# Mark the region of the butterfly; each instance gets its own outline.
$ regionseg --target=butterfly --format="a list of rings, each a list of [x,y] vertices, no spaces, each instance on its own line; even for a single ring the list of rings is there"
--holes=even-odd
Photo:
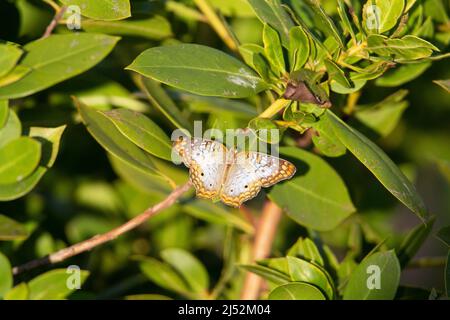
[[[262,153],[250,151],[238,151],[234,149],[228,149],[220,142],[211,140],[181,136],[173,143],[173,149],[180,157],[185,166],[189,168],[190,180],[196,190],[196,195],[200,198],[219,200],[228,205],[238,207],[246,201],[255,197],[262,187],[269,187],[283,180],[292,178],[296,171],[296,167],[289,161]]]

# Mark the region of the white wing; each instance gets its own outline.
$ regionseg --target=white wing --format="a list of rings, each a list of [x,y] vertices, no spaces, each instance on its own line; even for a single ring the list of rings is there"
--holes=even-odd
[[[220,193],[220,198],[225,204],[238,207],[244,202],[256,196],[262,187],[268,187],[282,180],[291,178],[295,173],[296,169],[294,165],[288,161],[262,153],[247,151],[236,153],[235,161],[228,170],[225,180]]]
[[[190,179],[194,186],[198,197],[212,199],[218,196],[219,192],[225,172],[227,156],[227,150],[225,146],[218,142],[210,140],[205,140],[198,138],[192,138],[180,137],[174,144],[174,149],[182,158],[184,164],[189,168]]]

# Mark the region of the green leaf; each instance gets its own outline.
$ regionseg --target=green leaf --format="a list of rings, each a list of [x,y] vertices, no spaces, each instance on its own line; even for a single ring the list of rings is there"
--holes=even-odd
[[[347,148],[351,152],[358,158],[392,194],[416,214],[419,218],[424,219],[426,215],[427,211],[421,198],[413,185],[387,155],[374,143],[357,131],[349,126],[330,111],[328,110],[325,115],[332,126],[335,133],[341,141]]]
[[[263,31],[263,39],[264,45],[265,55],[278,76],[284,75],[285,71],[285,63],[283,55],[283,52],[278,33],[272,28],[265,23]]]
[[[196,44],[182,44],[178,45],[151,48],[141,53],[127,69],[135,71],[145,76],[159,81],[168,85],[194,93],[209,96],[217,96],[235,98],[243,98],[252,96],[267,88],[267,84],[249,68],[238,60],[216,49]]]
[[[9,261],[6,256],[4,256],[0,251],[0,276],[1,274],[0,281],[0,298],[4,297],[4,296],[11,288],[13,284],[13,279],[10,262]]]
[[[291,18],[282,6],[280,0],[248,0],[248,1],[255,13],[262,22],[269,25],[279,32],[283,46],[287,48],[289,47],[289,30],[295,26]]]
[[[254,229],[252,225],[245,220],[242,216],[233,210],[232,212],[221,205],[212,203],[213,202],[197,199],[183,206],[183,210],[184,210],[189,214],[199,219],[202,219],[211,223],[215,223],[234,227],[241,230],[246,233],[253,233]]]
[[[82,73],[95,65],[99,62],[110,52],[120,38],[100,34],[80,33],[73,34],[54,35],[34,41],[23,47],[27,52],[20,65],[31,68],[33,70],[18,81],[6,86],[0,88],[0,99],[24,97],[47,88],[55,84]]]
[[[277,287],[269,293],[269,300],[327,300],[323,294],[319,289],[312,285],[306,283],[296,282],[285,284]]]
[[[318,0],[306,0],[305,3],[311,10],[311,11],[326,34],[334,38],[339,46],[339,47],[343,48],[345,47],[339,31],[331,18],[329,17],[321,6]]]
[[[49,168],[51,168],[55,161],[58,153],[61,136],[65,129],[65,126],[61,126],[56,128],[45,128],[31,127],[29,135],[41,143],[41,159],[38,168],[33,173],[23,180],[18,183],[9,184],[0,186],[0,201],[12,200],[20,197],[32,190]]]
[[[299,238],[295,244],[290,248],[287,254],[289,256],[294,256],[306,260],[313,262],[321,266],[324,266],[324,262],[319,250],[315,244],[311,239],[307,238]]]
[[[400,264],[393,250],[385,252],[377,252],[365,258],[356,268],[351,274],[349,280],[345,289],[343,298],[346,300],[392,300],[395,296],[400,279]],[[377,283],[377,279],[379,279],[379,283]]]
[[[368,0],[365,5],[363,9],[363,24],[368,31],[372,32],[383,33],[392,29],[396,25],[402,14],[405,5],[404,0]]]
[[[102,112],[92,109],[78,101],[76,98],[73,98],[85,125],[92,136],[96,139],[98,143],[110,153],[138,169],[145,171],[156,172],[155,166],[147,154],[122,134],[108,118]]]
[[[274,186],[269,193],[269,198],[273,201],[281,208],[285,210],[289,216],[297,222],[310,228],[323,231],[333,229],[346,218],[355,210],[345,185],[339,175],[321,158],[301,149],[289,147],[280,148],[280,153],[285,156],[297,166],[297,173],[295,177],[288,181]]]
[[[301,26],[297,26],[290,29],[289,36],[289,55],[290,71],[292,72],[298,70],[303,67],[303,66],[308,60],[310,52],[310,43],[309,39],[307,35]]]
[[[190,287],[193,292],[201,294],[206,294],[209,287],[209,276],[207,271],[203,264],[194,256],[187,251],[181,249],[173,248],[169,248],[171,249],[166,249],[161,252],[161,256],[163,260],[172,266],[176,270],[181,274]]]
[[[395,69],[390,70],[381,77],[376,80],[375,84],[379,86],[386,87],[394,87],[402,85],[406,83],[415,79],[421,75],[431,66],[431,62],[421,62],[423,63],[408,64],[402,65]]]
[[[239,265],[239,267],[256,274],[262,277],[272,283],[276,285],[280,285],[285,284],[290,282],[290,277],[285,274],[281,272],[271,268],[265,266],[259,265]]]
[[[147,257],[138,257],[139,265],[141,270],[147,277],[150,280],[159,286],[163,288],[183,294],[189,293],[189,288],[185,281],[181,277],[178,273],[173,270],[170,266],[157,260],[153,258]]]
[[[29,300],[60,300],[65,298],[76,289],[68,285],[71,278],[77,276],[74,274],[68,273],[68,270],[64,269],[54,269],[38,276],[33,279],[28,283],[29,289]],[[80,285],[82,285],[85,281],[89,275],[89,272],[84,270],[80,270]]]
[[[155,123],[152,120],[140,113],[126,109],[117,109],[102,113],[107,116],[114,124],[119,131],[138,146],[149,153],[166,160],[171,160],[172,145],[170,140],[162,129]]]
[[[365,125],[383,137],[385,137],[393,131],[399,122],[404,111],[408,106],[408,101],[403,100],[407,93],[407,90],[399,90],[376,104],[358,109],[355,113],[355,117]]]
[[[124,36],[128,36],[141,37],[153,40],[160,40],[172,36],[171,26],[168,20],[161,16],[154,16],[149,18],[118,21],[86,20],[83,20],[81,25],[84,30],[95,33],[103,33]]]
[[[445,226],[447,227],[442,228],[437,232],[436,236],[445,244],[450,247],[450,226]]]
[[[0,148],[0,185],[5,184],[16,183],[22,181],[34,171],[38,165],[41,155],[41,144],[37,141],[28,137],[20,137],[10,142],[6,145]]]
[[[68,6],[75,5],[81,8],[81,15],[94,19],[105,20],[118,20],[127,18],[131,16],[130,4],[130,0],[113,0],[115,1],[107,0],[61,0],[61,2]]]
[[[305,282],[312,284],[317,287],[321,289],[326,295],[329,299],[333,299],[333,288],[330,282],[329,283],[329,278],[324,271],[314,264],[298,258],[290,256],[287,256],[289,271],[292,281]]]
[[[233,17],[254,17],[254,13],[252,9],[247,0],[208,0],[209,3],[215,8],[219,10],[222,15]]]
[[[344,155],[346,152],[346,147],[343,145],[335,134],[329,122],[325,117],[321,117],[318,121],[313,123],[312,126],[316,134],[312,134],[312,140],[314,144],[325,156],[332,157],[338,157]]]
[[[24,239],[28,236],[28,232],[26,228],[22,225],[14,220],[8,217],[1,214],[0,215],[0,241],[20,240]]]
[[[0,130],[3,128],[7,121],[8,120],[9,112],[8,100],[0,100]]]
[[[434,80],[433,82],[440,86],[441,87],[447,92],[450,92],[450,80]]]
[[[186,119],[186,116],[182,114],[180,110],[159,83],[151,79],[143,77],[139,77],[137,83],[140,88],[147,96],[150,101],[175,127],[182,129],[186,129],[192,132],[192,126],[188,119]]]
[[[1,43],[0,46],[0,77],[2,77],[11,71],[17,63],[23,52],[18,46],[14,44],[8,43],[5,44]]]
[[[0,87],[3,87],[13,83],[21,79],[30,72],[31,72],[31,68],[20,64],[14,67],[9,73],[4,76],[0,78]]]
[[[435,51],[440,51],[433,44],[423,39],[411,35],[407,35],[401,38],[391,39],[381,35],[370,35],[367,39],[368,47],[366,49],[381,56],[387,57],[396,61],[402,62],[403,61],[416,60],[429,57]]]
[[[7,144],[11,141],[16,139],[20,137],[22,129],[21,123],[15,112],[13,110],[9,110],[8,113],[6,122],[3,127],[0,127],[0,148]]]
[[[134,295],[129,295],[124,297],[125,300],[172,300],[172,298],[163,295],[157,294],[138,294]]]
[[[404,268],[411,260],[415,255],[420,248],[431,232],[435,219],[435,217],[431,217],[430,219],[414,228],[403,240],[401,244],[397,254],[400,264],[401,268]]]
[[[18,285],[17,285],[7,292],[4,297],[5,300],[28,300],[29,298],[29,290],[28,285],[24,282],[23,282]]]
[[[338,0],[338,5],[337,9],[339,16],[341,20],[343,29],[350,35],[355,43],[356,43],[357,40],[351,23],[348,17],[347,12],[349,10],[344,2],[344,0]]]
[[[349,88],[353,87],[347,78],[345,74],[341,68],[335,63],[329,59],[325,59],[324,62],[325,65],[331,81],[335,81],[339,83],[342,87]]]

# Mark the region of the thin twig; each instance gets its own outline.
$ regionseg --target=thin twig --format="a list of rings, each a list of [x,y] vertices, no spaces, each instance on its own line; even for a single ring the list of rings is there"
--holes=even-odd
[[[282,211],[276,204],[268,200],[264,205],[261,217],[255,232],[255,235],[253,249],[253,261],[266,258],[270,253],[272,245],[276,232],[279,221],[281,217]],[[263,279],[255,274],[251,273],[247,273],[241,294],[241,299],[246,300],[253,300],[258,299]]]
[[[86,251],[88,251],[106,242],[110,241],[142,224],[160,211],[171,206],[186,192],[190,189],[192,183],[188,182],[186,184],[176,189],[165,199],[124,224],[105,233],[100,235],[97,235],[91,238],[68,247],[51,254],[43,258],[31,261],[22,265],[13,268],[12,273],[16,275],[28,270],[44,265],[57,263]]]
[[[424,268],[441,267],[445,266],[447,259],[447,257],[423,257],[412,261],[405,267],[410,268]]]
[[[47,27],[45,31],[45,32],[41,38],[45,38],[50,36],[55,27],[57,26],[59,21],[63,16],[67,8],[66,6],[62,6],[55,14],[49,25]]]

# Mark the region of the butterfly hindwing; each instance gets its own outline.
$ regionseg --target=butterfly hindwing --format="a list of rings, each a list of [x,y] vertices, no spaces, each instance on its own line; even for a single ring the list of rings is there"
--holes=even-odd
[[[228,171],[220,193],[220,198],[225,204],[237,207],[246,201],[256,196],[262,187],[268,187],[282,180],[291,178],[295,173],[296,169],[294,165],[288,161],[262,153],[247,151],[243,151],[236,154],[234,161]]]
[[[189,172],[190,179],[196,190],[197,197],[212,199],[218,197],[226,167],[226,162],[227,150],[225,146],[218,142],[210,140],[205,140],[197,138],[185,138],[179,139],[173,144],[176,151],[181,157],[184,164],[190,169]]]

